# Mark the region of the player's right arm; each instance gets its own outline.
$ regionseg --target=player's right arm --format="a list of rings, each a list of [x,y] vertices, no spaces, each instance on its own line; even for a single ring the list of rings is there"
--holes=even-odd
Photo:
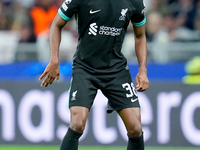
[[[49,44],[51,52],[50,63],[53,62],[51,63],[58,64],[59,62],[59,48],[61,40],[61,31],[63,27],[64,27],[67,22],[68,21],[63,20],[60,16],[61,15],[57,14],[51,26],[49,36]]]
[[[85,0],[65,0],[60,8],[59,7],[58,13],[55,18],[51,26],[49,36],[49,42],[51,54],[50,59],[50,61],[42,75],[40,76],[40,80],[44,78],[43,83],[42,81],[41,86],[43,86],[47,87],[49,85],[47,84],[52,84],[55,79],[58,80],[60,75],[59,64],[59,48],[61,40],[61,30],[74,14],[78,13],[80,7]]]
[[[43,73],[40,77],[40,79],[41,81],[44,77],[43,83],[42,81],[41,86],[43,86],[47,87],[49,85],[47,84],[52,84],[55,79],[58,80],[60,75],[59,62],[59,48],[61,40],[61,31],[63,27],[64,27],[67,22],[61,18],[59,14],[57,14],[53,22],[52,23],[50,30],[49,37],[49,44],[51,53],[50,60],[50,61]]]

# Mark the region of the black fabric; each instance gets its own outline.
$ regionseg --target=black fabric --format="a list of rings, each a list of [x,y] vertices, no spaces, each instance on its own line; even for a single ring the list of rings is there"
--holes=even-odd
[[[73,69],[78,68],[82,68],[93,74],[97,75],[112,74],[119,72],[126,67],[127,61],[121,51],[122,45],[126,31],[130,21],[138,23],[145,19],[143,11],[145,7],[142,0],[116,0],[118,1],[110,0],[66,0],[59,10],[61,10],[60,14],[64,19],[65,17],[70,18],[74,15],[76,15],[78,28],[79,40],[76,52],[73,59]]]
[[[136,107],[140,107],[136,89],[132,81],[132,79],[129,70],[125,69],[119,73],[118,73],[112,76],[114,77],[99,76],[95,76],[89,73],[82,69],[75,70],[77,71],[73,73],[73,75],[70,86],[69,97],[69,107],[76,106],[80,106],[88,108],[90,110],[93,104],[98,89],[100,89],[104,95],[105,96],[107,97],[109,103],[108,110],[108,112],[113,112],[109,110],[116,110],[118,111],[127,108]]]
[[[68,129],[68,130],[64,138],[63,139],[62,144],[61,142],[60,150],[78,150],[78,143],[79,143],[78,139],[81,137],[82,133],[77,132],[69,128]]]
[[[143,134],[139,137],[129,137],[128,143],[127,150],[144,150],[144,145]]]

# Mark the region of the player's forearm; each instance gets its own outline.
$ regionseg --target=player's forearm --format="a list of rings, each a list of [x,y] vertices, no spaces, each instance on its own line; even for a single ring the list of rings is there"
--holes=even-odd
[[[59,49],[61,38],[61,29],[60,29],[54,25],[52,25],[49,36],[49,41],[50,49],[51,53],[50,62],[55,63],[59,63]]]
[[[138,61],[139,67],[139,71],[145,71],[145,72],[147,71],[146,67],[147,61],[147,47],[146,38],[145,34],[139,37],[136,37],[135,42],[135,49]]]

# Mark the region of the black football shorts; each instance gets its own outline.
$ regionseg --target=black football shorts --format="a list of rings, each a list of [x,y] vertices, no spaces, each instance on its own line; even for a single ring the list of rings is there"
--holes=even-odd
[[[128,69],[124,69],[123,71],[119,73],[119,75],[115,77],[97,76],[92,75],[84,70],[82,69],[75,69],[77,70],[73,71],[72,77],[70,85],[69,96],[69,107],[76,106],[80,106],[88,108],[90,111],[90,109],[92,105],[98,89],[100,89],[104,95],[105,95],[108,100],[108,109],[117,111],[121,110],[125,108],[136,107],[140,107],[136,90],[131,77],[130,73]]]

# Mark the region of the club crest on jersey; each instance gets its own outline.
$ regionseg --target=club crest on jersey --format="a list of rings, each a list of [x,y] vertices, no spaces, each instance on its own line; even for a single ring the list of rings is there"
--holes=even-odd
[[[76,91],[72,93],[72,96],[71,101],[77,100],[76,99],[77,89]]]
[[[124,8],[126,9],[122,9],[121,12],[121,17],[120,15],[119,20],[125,21],[126,14],[128,10],[128,8]]]

